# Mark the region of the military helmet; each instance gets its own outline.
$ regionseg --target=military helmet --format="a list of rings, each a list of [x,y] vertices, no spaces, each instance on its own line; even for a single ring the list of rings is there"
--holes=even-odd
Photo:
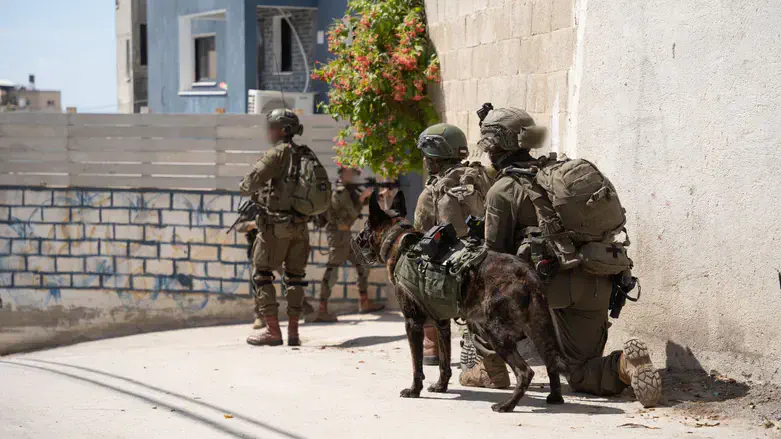
[[[546,131],[545,127],[536,126],[534,120],[526,111],[516,108],[501,108],[490,111],[481,124],[481,139],[477,144],[484,152],[496,148],[507,151],[522,149],[532,149],[540,147],[544,138]]]
[[[286,109],[275,109],[267,114],[267,121],[268,125],[277,128],[281,128],[285,134],[291,136],[303,134],[303,127],[300,123],[298,116],[292,110]]]
[[[442,123],[431,126],[423,131],[419,137],[417,145],[425,157],[441,159],[464,159],[468,154],[468,146],[466,136],[460,128],[449,124]]]

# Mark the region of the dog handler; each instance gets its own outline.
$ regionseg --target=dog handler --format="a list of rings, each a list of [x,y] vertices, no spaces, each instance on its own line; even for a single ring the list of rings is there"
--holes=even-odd
[[[468,146],[466,136],[460,128],[447,124],[436,124],[426,129],[419,137],[417,145],[424,157],[424,161],[429,177],[417,202],[414,219],[415,228],[424,232],[437,225],[448,223],[453,225],[459,237],[464,237],[467,233],[466,219],[471,215],[483,217],[485,196],[491,185],[491,181],[484,169],[479,163],[471,164],[461,163],[468,156]],[[438,350],[438,339],[435,326],[428,322],[424,327],[424,364],[437,365],[439,361]],[[508,387],[509,379],[502,387]]]
[[[559,271],[550,282],[546,294],[549,298],[560,348],[570,368],[569,382],[573,390],[603,396],[619,394],[631,384],[639,401],[645,406],[652,406],[658,403],[662,392],[662,379],[652,364],[645,344],[636,338],[626,341],[623,351],[615,351],[603,357],[609,329],[608,312],[612,286],[611,278],[585,273],[580,267]],[[481,123],[481,139],[477,145],[489,155],[491,162],[498,172],[497,180],[488,193],[486,201],[485,236],[488,248],[495,251],[516,254],[524,239],[522,231],[527,227],[537,227],[540,223],[533,203],[537,198],[548,196],[540,186],[532,184],[534,172],[539,163],[528,152],[541,145],[546,133],[544,127],[538,127],[528,113],[515,107],[491,111]],[[556,295],[566,295],[569,304],[556,310],[553,304]],[[575,297],[574,304],[568,300]]]

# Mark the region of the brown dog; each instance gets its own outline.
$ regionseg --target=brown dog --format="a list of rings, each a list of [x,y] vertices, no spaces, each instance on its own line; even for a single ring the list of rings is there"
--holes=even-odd
[[[566,366],[560,355],[555,338],[554,327],[546,299],[541,289],[541,282],[533,268],[515,256],[489,251],[484,260],[467,274],[462,295],[461,309],[465,310],[464,317],[470,329],[492,344],[497,353],[511,368],[515,375],[517,384],[511,397],[505,402],[492,405],[492,410],[500,412],[512,411],[530,385],[534,372],[518,352],[517,343],[529,336],[544,361],[550,378],[551,391],[546,402],[553,404],[564,403],[561,392],[560,373],[566,373]],[[413,361],[413,386],[401,391],[401,397],[418,397],[423,387],[423,326],[428,316],[413,294],[394,279],[394,270],[399,257],[422,237],[421,233],[412,229],[407,220],[404,196],[401,192],[396,197],[391,210],[385,211],[380,207],[375,196],[370,199],[370,215],[363,231],[355,238],[353,245],[367,262],[382,261],[386,266],[405,320],[405,325]],[[446,392],[451,374],[451,359],[450,320],[435,321],[439,330],[440,354],[440,379],[427,389],[432,392]]]

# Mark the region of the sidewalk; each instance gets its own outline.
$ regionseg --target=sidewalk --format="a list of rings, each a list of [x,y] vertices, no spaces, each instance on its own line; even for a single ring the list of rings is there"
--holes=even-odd
[[[458,368],[454,368],[449,394],[422,394],[420,399],[400,399],[397,393],[411,382],[409,354],[401,316],[391,313],[381,315],[347,316],[337,325],[302,325],[303,347],[257,348],[244,343],[250,325],[190,329],[148,334],[92,342],[35,353],[0,357],[0,437],[7,438],[216,438],[483,438],[487,437],[592,438],[739,438],[772,437],[774,432],[738,421],[720,421],[718,426],[696,426],[697,422],[668,407],[649,411],[627,398],[592,398],[565,392],[565,406],[547,406],[540,385],[548,382],[540,366],[531,390],[512,414],[492,413],[491,404],[507,398],[509,390],[466,389],[458,385]],[[437,380],[436,367],[426,367],[426,385]],[[458,339],[454,337],[454,363],[458,358]]]

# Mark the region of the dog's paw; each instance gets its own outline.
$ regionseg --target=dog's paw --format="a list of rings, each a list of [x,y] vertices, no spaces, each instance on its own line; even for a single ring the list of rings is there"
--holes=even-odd
[[[552,404],[556,405],[560,404],[564,404],[564,400],[561,394],[556,394],[552,393],[547,396],[546,400],[547,404]]]
[[[437,383],[433,384],[428,387],[428,391],[434,393],[446,393],[448,388],[447,384],[446,384]]]
[[[400,393],[400,397],[405,398],[418,398],[420,395],[420,390],[416,391],[412,389],[403,389]]]
[[[492,410],[495,412],[512,412],[514,408],[514,405],[509,405],[505,403],[497,403],[492,405]]]

